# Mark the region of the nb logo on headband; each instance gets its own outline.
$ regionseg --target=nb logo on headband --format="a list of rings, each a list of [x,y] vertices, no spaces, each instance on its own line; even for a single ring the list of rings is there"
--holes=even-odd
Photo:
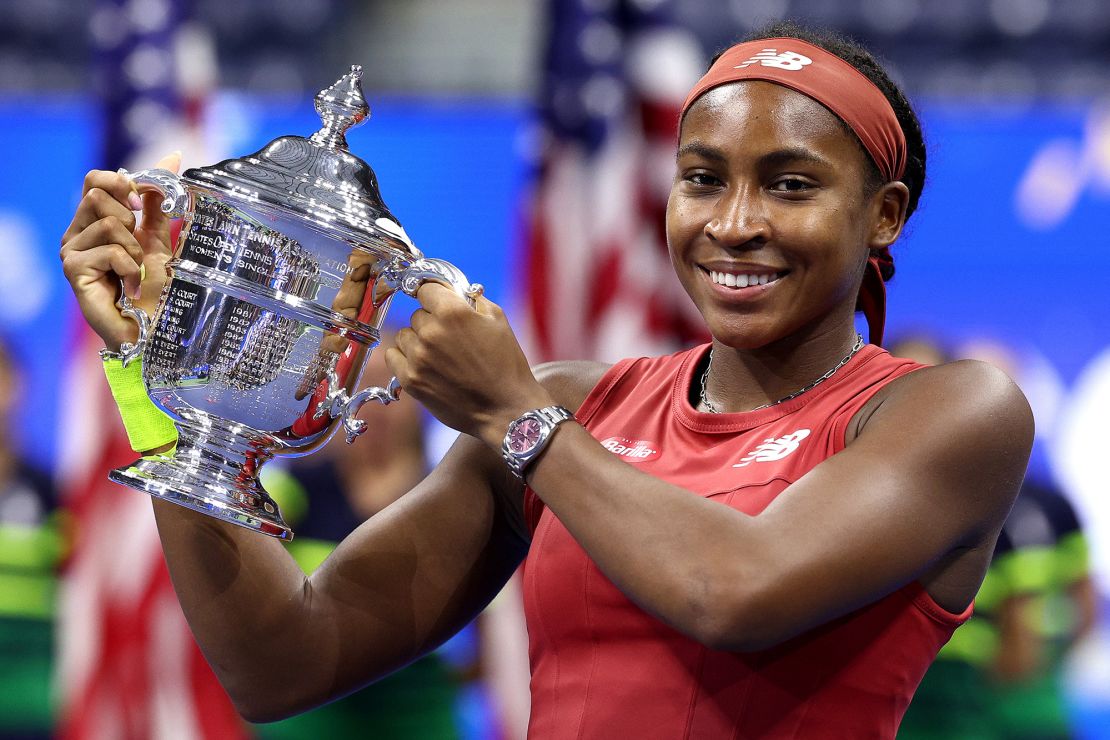
[[[764,49],[734,68],[743,69],[754,64],[786,70],[797,71],[812,63],[811,59],[803,55],[790,51],[779,52],[775,49]]]

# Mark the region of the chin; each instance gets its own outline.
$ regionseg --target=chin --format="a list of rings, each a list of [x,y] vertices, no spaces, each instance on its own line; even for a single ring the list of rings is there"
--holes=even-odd
[[[737,320],[733,316],[733,320],[719,321],[708,321],[708,328],[710,333],[716,342],[728,347],[745,350],[757,349],[773,342],[782,337],[783,333],[773,326],[760,322]]]

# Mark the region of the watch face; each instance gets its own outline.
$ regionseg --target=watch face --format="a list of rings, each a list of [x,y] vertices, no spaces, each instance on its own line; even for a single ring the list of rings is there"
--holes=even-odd
[[[539,441],[542,429],[540,422],[532,418],[525,418],[515,425],[510,434],[509,445],[512,452],[520,454],[532,449]]]

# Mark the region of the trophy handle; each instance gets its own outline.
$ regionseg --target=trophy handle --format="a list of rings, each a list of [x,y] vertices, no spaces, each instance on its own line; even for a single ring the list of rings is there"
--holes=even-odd
[[[349,397],[342,387],[337,372],[333,369],[326,372],[326,379],[330,390],[327,396],[314,413],[313,419],[320,419],[327,413],[331,418],[342,417],[346,440],[349,445],[366,430],[366,422],[355,417],[362,405],[371,400],[376,400],[385,405],[399,399],[401,388],[398,379],[394,376],[386,387],[374,386],[368,387]]]
[[[175,172],[162,168],[155,168],[133,172],[121,168],[116,172],[126,177],[138,186],[154,190],[163,195],[163,201],[161,207],[162,212],[172,218],[180,218],[188,212],[189,200],[189,195],[180,178]]]
[[[172,218],[180,218],[188,212],[189,194],[177,174],[164,168],[156,168],[131,172],[121,167],[117,172],[132,181],[140,189],[154,190],[163,196],[161,207],[162,212]],[[125,367],[143,352],[149,335],[150,327],[149,317],[144,310],[132,304],[121,281],[120,297],[115,304],[123,316],[133,319],[138,324],[139,334],[135,343],[125,342],[120,345],[120,355],[122,363]]]
[[[399,289],[413,297],[419,289],[426,282],[438,282],[452,289],[467,301],[472,308],[484,289],[481,284],[471,283],[457,267],[444,260],[427,258],[420,258],[407,263],[397,260],[383,271],[380,280],[384,287],[392,291]],[[333,370],[329,370],[326,375],[329,392],[314,414],[314,418],[319,419],[326,413],[333,418],[342,417],[348,445],[367,428],[365,422],[355,417],[361,406],[370,400],[376,400],[385,405],[399,399],[401,387],[397,378],[393,377],[385,387],[371,386],[349,397],[340,384],[338,374]]]
[[[452,289],[459,295],[467,300],[470,306],[474,308],[476,298],[482,294],[484,289],[481,284],[470,283],[460,269],[445,260],[430,258],[420,258],[407,263],[398,261],[386,268],[380,279],[388,288],[399,289],[414,298],[420,286],[428,282],[438,282]]]
[[[128,296],[121,280],[120,285],[120,296],[116,303],[122,315],[135,321],[138,325],[138,336],[135,342],[121,342],[119,353],[122,364],[125,368],[135,359],[143,354],[150,330],[150,318],[144,310],[132,304]]]

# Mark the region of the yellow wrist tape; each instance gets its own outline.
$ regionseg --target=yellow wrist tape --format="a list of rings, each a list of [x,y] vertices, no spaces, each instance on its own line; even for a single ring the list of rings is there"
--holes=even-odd
[[[120,359],[106,359],[103,364],[105,375],[119,410],[131,447],[137,452],[144,453],[177,441],[177,431],[170,418],[153,403],[147,394],[142,378],[142,361],[137,359],[124,368]]]

